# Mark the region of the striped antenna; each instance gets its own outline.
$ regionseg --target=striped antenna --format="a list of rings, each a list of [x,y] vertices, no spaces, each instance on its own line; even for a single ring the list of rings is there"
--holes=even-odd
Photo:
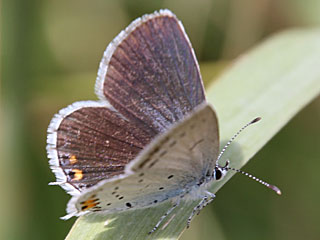
[[[264,185],[269,188],[276,192],[279,196],[280,195],[282,194],[280,189],[277,186],[273,185],[270,184],[250,174],[241,170],[229,167],[225,166],[227,167],[224,167],[224,169],[229,170],[231,170],[242,174],[254,180],[263,185]]]
[[[279,195],[281,195],[281,191],[277,186],[273,185],[270,184],[248,173],[241,170],[230,167],[228,167],[229,163],[229,161],[227,161],[225,166],[220,168],[227,170],[231,170],[242,174],[246,176],[271,189],[277,193]],[[261,120],[261,117],[257,117],[242,127],[227,143],[221,151],[218,157],[217,158],[216,163],[220,159],[226,150],[229,146],[242,131],[252,124],[253,124]]]
[[[261,120],[261,117],[258,117],[256,118],[245,125],[230,139],[221,151],[217,158],[216,162],[218,162],[226,150],[229,146],[242,131],[252,124],[253,124]]]

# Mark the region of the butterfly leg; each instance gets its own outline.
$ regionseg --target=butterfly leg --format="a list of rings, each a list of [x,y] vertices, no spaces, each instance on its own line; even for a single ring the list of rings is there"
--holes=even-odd
[[[167,216],[180,204],[180,201],[177,201],[167,212],[163,215],[155,226],[149,233],[150,234],[157,230],[160,225]]]
[[[211,202],[214,200],[215,196],[216,195],[210,192],[206,191],[206,193],[207,195],[202,198],[202,199],[199,203],[193,210],[190,216],[187,221],[187,228],[191,227],[190,226],[191,221],[195,214],[199,214],[201,210]]]

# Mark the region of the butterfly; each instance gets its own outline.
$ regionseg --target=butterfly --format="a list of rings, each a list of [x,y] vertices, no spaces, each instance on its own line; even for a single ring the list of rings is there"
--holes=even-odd
[[[182,24],[170,10],[161,10],[135,20],[108,45],[99,67],[95,88],[99,101],[86,101],[76,102],[60,111],[53,118],[48,128],[47,151],[51,168],[57,179],[54,183],[63,187],[72,197],[67,206],[67,214],[64,219],[91,213],[112,213],[155,206],[166,201],[172,201],[172,206],[155,225],[151,232],[155,231],[163,221],[181,201],[199,200],[199,204],[193,209],[187,222],[188,227],[193,216],[214,199],[215,195],[208,190],[213,183],[223,178],[228,170],[242,171],[219,165],[217,161],[225,149],[219,154],[219,132],[217,116],[213,108],[206,100],[198,63],[190,42]],[[259,120],[255,119],[246,126]]]

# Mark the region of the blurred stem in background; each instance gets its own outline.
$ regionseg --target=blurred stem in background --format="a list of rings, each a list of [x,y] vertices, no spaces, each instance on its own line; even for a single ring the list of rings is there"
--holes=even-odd
[[[39,185],[48,185],[45,178],[47,174],[40,168],[36,159],[46,157],[38,153],[43,153],[43,146],[37,146],[34,137],[39,127],[31,120],[30,111],[30,103],[37,91],[37,82],[39,78],[50,74],[50,60],[43,36],[40,17],[42,0],[6,0],[2,2],[1,15],[2,20],[1,49],[1,76],[2,82],[1,95],[2,121],[1,169],[0,181],[1,187],[1,228],[0,239],[23,239],[34,234],[35,226],[39,232],[47,230],[38,226],[45,226],[47,222],[41,216],[34,213],[38,207],[45,209],[50,206],[45,206],[41,201]],[[39,170],[40,175],[34,173]],[[39,175],[44,177],[38,179]],[[39,184],[40,180],[45,182]],[[45,163],[45,159],[41,160]]]
[[[2,6],[2,35],[2,58],[1,65],[2,93],[1,93],[3,113],[3,130],[2,134],[3,142],[1,153],[1,181],[1,211],[4,217],[1,217],[1,235],[2,239],[11,239],[22,238],[25,231],[26,224],[24,224],[27,219],[29,200],[29,194],[20,192],[27,189],[28,182],[18,182],[26,176],[26,166],[16,166],[19,164],[26,164],[27,162],[18,160],[25,158],[27,153],[24,139],[25,137],[27,124],[24,120],[26,115],[26,104],[30,93],[29,89],[33,86],[30,80],[30,64],[33,64],[29,57],[33,54],[25,45],[29,44],[28,38],[30,29],[30,15],[34,16],[32,11],[36,9],[33,5],[35,1],[24,1],[14,0],[12,1],[3,1]],[[18,228],[20,231],[14,231],[13,227]],[[26,186],[21,188],[21,184]]]

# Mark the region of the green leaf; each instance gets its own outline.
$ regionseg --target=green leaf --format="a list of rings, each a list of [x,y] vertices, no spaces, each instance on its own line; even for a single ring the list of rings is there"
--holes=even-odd
[[[230,147],[224,156],[222,164],[228,157],[231,161],[231,166],[240,168],[272,138],[294,115],[320,93],[320,69],[319,65],[320,53],[320,30],[292,30],[277,35],[238,59],[217,79],[211,85],[207,91],[207,99],[216,109],[220,124],[221,141],[223,145],[238,130],[249,121],[258,116],[262,116],[262,121],[246,130]],[[158,207],[115,214],[106,216],[98,215],[91,215],[78,218],[67,237],[68,240],[99,239],[177,239],[185,229],[186,221],[197,202],[188,202],[180,205],[166,220],[170,222],[165,228],[161,226],[153,235],[146,235],[154,226],[171,205],[170,203],[163,204]],[[214,184],[212,191],[216,193],[231,177],[234,173],[230,172],[223,180]]]

